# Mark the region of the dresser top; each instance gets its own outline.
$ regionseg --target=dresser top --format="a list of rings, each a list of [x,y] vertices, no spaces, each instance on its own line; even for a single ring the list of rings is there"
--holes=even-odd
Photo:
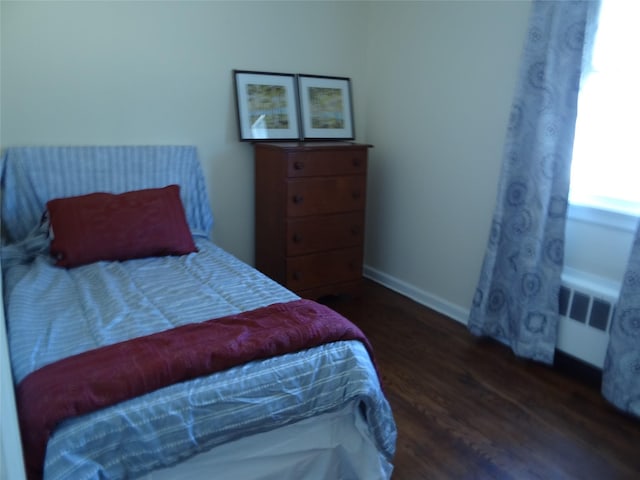
[[[347,148],[371,148],[373,145],[357,143],[350,141],[323,142],[318,141],[314,142],[258,142],[254,143],[255,147],[292,150],[303,150],[314,149],[314,150],[326,148],[326,149]]]

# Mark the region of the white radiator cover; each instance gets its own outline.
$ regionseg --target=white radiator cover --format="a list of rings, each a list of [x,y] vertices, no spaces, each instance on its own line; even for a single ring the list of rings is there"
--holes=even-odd
[[[557,348],[561,351],[600,369],[603,369],[609,338],[609,331],[620,288],[620,283],[569,268],[565,268],[562,275],[562,285],[568,294],[566,314],[561,317],[559,322]],[[588,299],[585,311],[583,307],[584,321],[579,321],[573,318],[571,314],[574,303],[579,296],[583,302]],[[592,315],[595,301],[602,306],[609,303],[610,307],[608,314],[595,319]],[[599,320],[595,323],[591,320]]]

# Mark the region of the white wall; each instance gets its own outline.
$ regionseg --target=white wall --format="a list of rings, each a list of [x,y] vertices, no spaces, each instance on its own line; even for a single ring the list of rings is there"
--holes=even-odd
[[[1,92],[0,133],[2,145],[43,144],[189,143],[197,145],[205,168],[216,221],[213,240],[245,261],[253,262],[253,170],[251,146],[238,142],[231,70],[242,69],[349,76],[353,80],[357,140],[371,142],[366,245],[367,273],[427,303],[441,303],[455,317],[464,317],[471,300],[484,253],[495,196],[505,133],[531,1],[405,1],[179,2],[17,2],[2,0]],[[612,262],[609,254],[593,255],[589,241],[595,231],[610,251],[621,252],[631,234],[620,235],[572,221],[568,230],[567,263],[574,268],[594,269],[596,274],[619,277],[624,258]]]
[[[508,2],[484,0],[407,2],[403,1],[191,2],[179,1],[107,2],[1,2],[2,17],[0,137],[3,145],[42,144],[190,143],[198,147],[206,172],[215,218],[214,241],[247,262],[253,262],[253,170],[251,145],[238,142],[231,72],[234,68],[347,76],[353,80],[357,140],[372,143],[368,198],[366,253],[367,273],[428,303],[439,303],[455,317],[464,317],[472,297],[483,256],[494,202],[505,131],[522,47],[526,35],[530,0]],[[626,260],[623,252],[631,236],[570,220],[567,236],[567,264],[613,279],[620,278]],[[591,239],[597,237],[600,250],[593,254]]]
[[[366,259],[370,274],[427,303],[438,304],[454,316],[464,316],[471,303],[488,237],[491,216],[494,207],[504,139],[530,7],[529,1],[511,2],[468,1],[464,2],[372,2],[368,51],[367,138],[373,144],[369,193]]]
[[[368,275],[465,323],[476,285],[486,245],[491,216],[494,208],[507,122],[515,87],[522,48],[526,37],[531,1],[468,0],[443,2],[371,2],[367,62],[368,78],[366,130],[368,139],[373,145],[368,198],[366,260]],[[567,223],[565,263],[572,273],[587,276],[594,289],[619,283],[625,270],[633,235],[630,229],[613,228],[570,217]]]
[[[632,217],[617,216],[613,214],[593,216],[593,212],[587,212],[587,215],[583,214],[568,218],[566,232],[565,257],[565,268],[578,273],[585,272],[592,278],[590,282],[597,291],[598,285],[607,284],[615,285],[615,289],[619,289],[628,263],[636,226],[636,220]],[[615,221],[611,222],[612,215]]]
[[[20,480],[24,479],[22,456],[22,447],[20,441],[15,402],[13,391],[13,377],[10,365],[8,350],[7,334],[5,324],[4,308],[0,307],[0,479],[7,480]],[[2,286],[2,279],[0,275],[0,290]]]
[[[22,459],[22,447],[20,441],[15,402],[13,391],[13,376],[10,365],[7,335],[3,305],[0,305],[0,479],[13,480],[21,480],[25,478]],[[2,114],[3,110],[2,83],[2,65],[0,61],[0,152],[2,148]],[[2,53],[3,33],[3,9],[0,2],[0,53]],[[0,292],[2,288],[2,276],[0,276]],[[0,204],[2,202],[0,190]]]
[[[253,166],[251,145],[238,142],[232,78],[232,69],[345,76],[352,78],[356,111],[357,136],[365,139],[366,79],[363,53],[366,43],[366,4],[358,2],[188,2],[184,1],[76,2],[15,2],[2,0],[2,12],[2,117],[1,132],[4,146],[26,144],[196,144],[205,168],[215,217],[214,241],[247,262],[253,262]]]

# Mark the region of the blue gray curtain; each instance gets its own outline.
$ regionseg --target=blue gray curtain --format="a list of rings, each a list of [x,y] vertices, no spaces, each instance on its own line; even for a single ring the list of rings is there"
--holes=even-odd
[[[640,223],[636,233],[630,257],[610,331],[610,339],[603,371],[602,393],[609,401],[622,410],[640,417]]]
[[[512,107],[506,139],[496,208],[493,217],[488,245],[467,325],[473,334],[492,337],[510,346],[516,355],[548,363],[552,363],[556,343],[560,279],[563,263],[565,222],[568,197],[571,159],[577,109],[577,100],[583,65],[589,65],[590,55],[600,1],[534,1],[515,97]]]

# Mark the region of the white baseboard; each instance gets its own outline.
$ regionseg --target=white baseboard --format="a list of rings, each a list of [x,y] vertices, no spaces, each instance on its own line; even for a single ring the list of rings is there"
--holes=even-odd
[[[598,368],[602,368],[608,342],[608,334],[594,329],[586,325],[565,317],[561,317],[559,327],[557,348]],[[465,325],[467,324],[469,310],[443,299],[435,294],[421,289],[407,282],[380,271],[365,264],[363,269],[365,277],[370,279],[419,303]],[[604,289],[601,283],[597,288],[590,283],[585,283],[589,278],[582,275],[573,275],[575,272],[568,272],[570,279],[578,278],[586,285],[592,287],[589,291],[598,290],[601,297],[609,298],[604,293],[612,289]],[[567,275],[566,271],[562,280]]]
[[[469,314],[469,310],[458,305],[452,303],[432,293],[419,288],[409,283],[390,275],[380,271],[368,265],[364,265],[363,270],[364,276],[423,305],[466,325]]]

